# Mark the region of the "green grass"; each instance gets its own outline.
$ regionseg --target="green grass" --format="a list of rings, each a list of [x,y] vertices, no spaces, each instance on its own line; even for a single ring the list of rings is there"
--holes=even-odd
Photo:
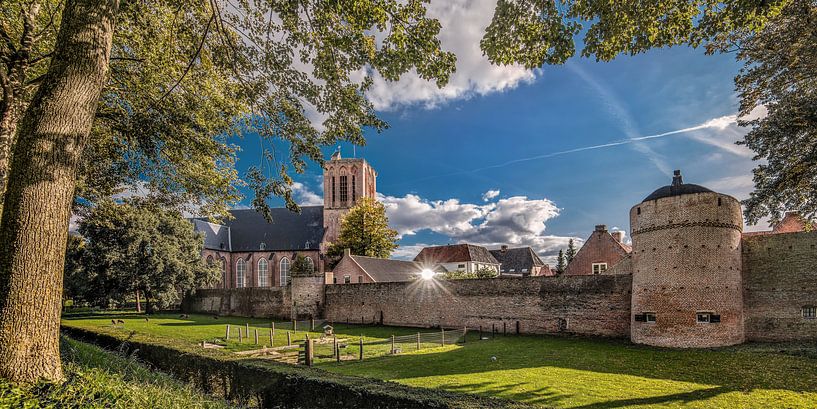
[[[737,347],[711,350],[678,350],[636,346],[624,341],[614,340],[529,336],[498,337],[494,340],[480,341],[472,334],[467,343],[414,351],[411,344],[399,345],[405,353],[395,356],[382,356],[391,346],[387,343],[365,347],[366,360],[337,363],[328,358],[318,360],[318,367],[329,371],[393,381],[408,385],[501,397],[547,407],[595,409],[610,408],[817,408],[817,345],[784,346],[771,344],[745,345]],[[150,336],[172,345],[193,345],[205,339],[223,338],[225,323],[268,329],[269,322],[264,320],[191,315],[189,319],[179,319],[178,315],[154,316],[148,323],[140,316],[118,316],[126,321],[125,328],[112,327],[108,316],[63,319],[63,324],[121,336],[133,331]],[[350,341],[347,353],[357,355],[356,341],[362,334],[366,341],[416,333],[417,329],[388,327],[335,325],[336,333]],[[275,345],[286,341],[285,330],[276,331]],[[246,343],[240,345],[233,343],[228,350],[254,348]]]
[[[231,407],[225,403],[206,396],[164,374],[152,371],[142,364],[131,358],[123,357],[91,345],[66,338],[61,338],[61,347],[65,382],[61,384],[40,383],[32,386],[17,386],[0,379],[0,407],[17,408],[204,408],[225,409]]]

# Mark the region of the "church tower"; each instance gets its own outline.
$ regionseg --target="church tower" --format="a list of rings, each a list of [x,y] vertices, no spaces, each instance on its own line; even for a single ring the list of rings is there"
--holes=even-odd
[[[340,231],[341,218],[363,197],[376,198],[376,181],[377,173],[364,159],[352,158],[343,160],[339,150],[332,155],[330,160],[325,163],[324,176],[324,200],[323,221],[325,230],[324,237],[324,244],[336,242]]]

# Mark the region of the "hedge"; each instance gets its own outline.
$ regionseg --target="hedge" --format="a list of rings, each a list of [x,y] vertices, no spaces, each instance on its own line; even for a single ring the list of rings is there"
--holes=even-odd
[[[96,344],[105,348],[136,355],[140,360],[195,386],[203,391],[226,399],[242,406],[269,408],[361,408],[381,409],[435,408],[446,409],[500,408],[524,409],[532,406],[510,400],[444,391],[439,389],[414,388],[392,382],[333,373],[316,368],[290,365],[256,359],[238,359],[221,351],[205,349],[198,350],[180,342],[175,345],[168,345],[168,341],[160,341],[146,335],[133,333],[123,339],[121,335],[107,334],[69,326],[62,326],[62,332],[67,336]]]

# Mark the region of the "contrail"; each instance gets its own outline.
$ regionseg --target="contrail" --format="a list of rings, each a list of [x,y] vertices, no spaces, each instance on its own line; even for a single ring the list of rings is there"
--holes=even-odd
[[[635,143],[642,141],[656,139],[695,131],[703,129],[714,128],[723,129],[729,125],[737,121],[737,115],[730,115],[712,119],[699,125],[656,134],[623,139],[607,143],[576,148],[516,159],[505,162],[487,166],[444,174],[430,176],[414,180],[411,182],[417,182],[436,178],[480,172],[480,171],[504,167],[523,162],[532,161],[585,151],[592,150]]]

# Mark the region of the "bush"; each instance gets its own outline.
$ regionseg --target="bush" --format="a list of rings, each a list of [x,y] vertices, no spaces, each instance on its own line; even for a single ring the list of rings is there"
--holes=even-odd
[[[495,269],[487,267],[483,267],[473,272],[467,273],[463,271],[459,270],[451,272],[447,272],[443,275],[445,279],[467,279],[490,278],[496,278],[499,274]]]

